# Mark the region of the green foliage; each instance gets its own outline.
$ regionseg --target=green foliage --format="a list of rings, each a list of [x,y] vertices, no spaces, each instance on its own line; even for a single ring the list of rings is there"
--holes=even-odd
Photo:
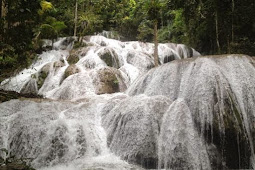
[[[46,12],[48,12],[52,10],[53,8],[53,7],[52,3],[44,0],[40,2],[41,9],[38,10],[38,14],[41,15],[42,15]]]
[[[160,12],[162,5],[159,0],[147,0],[145,4],[144,5],[144,9],[146,12],[147,16],[149,20],[160,20]]]
[[[16,66],[18,62],[18,56],[19,55],[15,54],[15,49],[11,46],[7,44],[3,44],[1,45],[0,58],[0,67],[3,68],[10,68]]]
[[[78,20],[78,27],[80,31],[79,32],[80,36],[82,36],[92,34],[98,30],[101,30],[102,28],[103,21],[101,20],[99,15],[97,15],[92,11],[94,10],[90,10],[80,14],[80,16]]]
[[[54,28],[54,27],[49,24],[43,24],[41,25],[39,30],[40,30],[41,37],[47,39],[53,39],[57,38],[57,33]]]
[[[160,42],[169,42],[184,43],[192,47],[205,54],[213,54],[218,53],[220,47],[221,53],[244,53],[254,56],[255,50],[255,17],[253,17],[255,9],[255,3],[251,0],[221,0],[144,0],[124,0],[120,1],[108,0],[95,0],[91,1],[87,0],[78,0],[78,22],[77,35],[80,37],[97,33],[103,30],[117,31],[122,39],[129,40],[152,41],[153,37],[152,28],[157,20],[158,38]],[[0,57],[1,75],[5,68],[15,68],[22,64],[27,65],[35,55],[34,52],[41,53],[42,39],[45,38],[53,40],[60,36],[72,36],[74,32],[75,1],[65,0],[53,0],[49,1],[43,0],[35,0],[31,1],[25,0],[9,0],[5,2],[7,8],[2,13],[0,20]]]
[[[169,0],[170,9],[182,9],[188,36],[188,44],[192,46],[198,50],[208,54],[212,53],[213,54],[220,52],[221,53],[233,53],[237,51],[248,54],[254,55],[254,50],[255,46],[251,46],[255,41],[255,33],[254,26],[255,20],[253,16],[255,9],[255,5],[253,0],[247,0],[243,1],[237,0],[225,1],[227,0],[219,1],[220,0],[187,1]],[[241,44],[246,44],[243,49]]]
[[[48,2],[44,0],[40,2],[40,5],[42,9],[42,11],[50,11],[53,7],[52,3],[50,2]]]
[[[171,14],[172,22],[166,26],[163,26],[159,31],[159,41],[161,42],[165,42],[170,41],[176,43],[188,43],[187,29],[186,27],[185,20],[183,16],[183,10],[181,9],[177,10],[172,10],[170,14]]]
[[[151,41],[153,36],[152,22],[148,20],[143,20],[145,21],[142,21],[138,28],[138,29],[139,35],[138,33],[137,39],[141,41]]]
[[[55,22],[54,23],[53,21],[52,26],[54,29],[58,34],[63,30],[67,28],[67,27],[63,21],[57,21]]]

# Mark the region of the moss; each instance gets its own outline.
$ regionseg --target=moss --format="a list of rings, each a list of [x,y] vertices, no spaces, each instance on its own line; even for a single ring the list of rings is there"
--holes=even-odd
[[[59,68],[65,66],[64,61],[56,61],[55,63],[54,61],[53,67],[55,68]]]
[[[72,75],[79,72],[80,71],[76,65],[69,65],[65,71],[64,75],[64,79],[65,79],[71,75]]]
[[[112,56],[110,52],[109,51],[105,53],[101,56],[100,57],[107,65],[108,66],[112,67],[113,65]]]
[[[73,53],[72,55],[71,53],[67,59],[68,63],[71,65],[72,64],[76,64],[79,60],[79,58],[77,54]]]
[[[222,114],[223,116],[223,122],[220,121],[218,116],[214,116],[213,125],[214,126],[209,129],[213,128],[213,134],[211,134],[211,130],[208,130],[206,134],[208,143],[212,143],[216,145],[218,150],[222,154],[221,157],[225,159],[223,160],[228,168],[233,169],[245,169],[249,168],[249,161],[251,153],[251,150],[246,130],[244,127],[244,123],[242,115],[238,108],[239,108],[238,104],[237,104],[234,96],[232,96],[230,92],[225,96],[224,103],[224,109]],[[219,128],[219,124],[224,124],[224,129]],[[215,113],[219,112],[219,110],[215,110]],[[210,141],[211,138],[214,141]]]
[[[115,71],[108,68],[103,68],[98,71],[98,80],[94,81],[94,83],[96,87],[96,93],[98,94],[113,93],[118,92],[120,91],[118,78],[117,78]]]
[[[51,67],[51,66],[50,62],[49,64],[47,64],[44,66],[43,67],[39,73],[38,72],[37,81],[37,85],[38,89],[40,89],[44,83],[44,82],[48,75]],[[34,77],[37,75],[32,75],[32,77]]]
[[[105,62],[107,66],[111,67],[120,68],[120,66],[118,56],[113,50],[105,49],[105,51],[104,51],[100,53],[99,52],[99,57]]]
[[[48,73],[42,72],[41,72],[39,77],[38,78],[37,83],[38,89],[40,89],[44,83],[44,82],[48,75]]]
[[[39,95],[29,94],[22,94],[12,91],[8,91],[0,90],[0,103],[8,101],[13,99],[17,99],[22,97],[29,98],[41,98],[43,97]]]
[[[82,47],[86,47],[88,45],[82,42],[76,41],[75,40],[73,47],[73,49],[77,49]]]

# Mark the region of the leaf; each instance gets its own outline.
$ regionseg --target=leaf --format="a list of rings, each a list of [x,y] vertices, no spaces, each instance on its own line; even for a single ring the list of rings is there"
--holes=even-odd
[[[62,31],[64,29],[68,27],[64,24],[65,23],[61,21],[57,21],[52,23],[52,27],[58,32]]]
[[[42,11],[48,11],[52,9],[53,7],[52,3],[44,0],[40,2],[40,5],[42,9]]]

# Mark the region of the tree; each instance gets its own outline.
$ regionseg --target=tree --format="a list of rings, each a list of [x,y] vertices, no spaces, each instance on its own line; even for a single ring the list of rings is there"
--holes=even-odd
[[[158,30],[157,25],[158,27],[158,22],[160,19],[160,14],[161,4],[159,0],[150,0],[144,5],[146,5],[145,8],[146,11],[149,19],[153,21],[154,29],[154,58],[155,66],[157,67],[159,65],[158,48]]]
[[[78,18],[78,0],[75,0],[75,10],[74,14],[75,12],[74,23],[74,38],[76,36],[77,32],[77,24],[78,20],[77,22]]]
[[[51,16],[50,15],[51,11],[55,9],[54,8],[53,4],[44,0],[40,2],[41,9],[38,10],[38,12],[41,17],[41,22],[42,22],[34,32],[35,32],[35,38],[34,40],[36,44],[41,40],[39,39],[51,39],[52,41],[52,47],[53,49],[54,40],[57,39],[57,38],[64,29],[67,28],[67,27],[63,21],[59,21],[55,18]]]

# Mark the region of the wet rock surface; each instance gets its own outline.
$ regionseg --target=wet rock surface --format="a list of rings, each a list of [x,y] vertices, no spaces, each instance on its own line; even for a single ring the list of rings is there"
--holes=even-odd
[[[238,54],[198,57],[199,53],[183,44],[159,44],[159,61],[163,64],[154,69],[153,56],[153,44],[140,42],[122,42],[100,36],[90,36],[80,40],[85,44],[91,44],[91,46],[80,47],[72,51],[61,48],[64,39],[54,45],[55,50],[44,52],[32,66],[16,76],[1,83],[0,88],[5,89],[40,94],[50,99],[32,99],[12,100],[0,104],[0,148],[6,148],[17,157],[33,157],[32,166],[36,168],[46,168],[47,170],[64,169],[131,169],[135,163],[139,167],[152,169],[254,169],[255,165],[254,143],[255,139],[255,79],[254,58]],[[74,62],[68,59],[70,52],[77,55]]]
[[[94,77],[93,82],[93,83],[96,88],[96,94],[114,93],[122,91],[120,92],[122,92],[126,90],[126,86],[120,73],[119,70],[112,68],[101,68],[103,69],[99,69],[96,73],[93,73],[97,75],[95,76],[96,75],[91,76]]]
[[[65,71],[64,75],[64,79],[71,75],[75,74],[80,72],[79,68],[75,65],[69,65]]]
[[[0,90],[0,103],[8,101],[13,99],[24,98],[41,98],[43,97],[39,95],[29,94],[22,94],[12,91],[8,91]]]

